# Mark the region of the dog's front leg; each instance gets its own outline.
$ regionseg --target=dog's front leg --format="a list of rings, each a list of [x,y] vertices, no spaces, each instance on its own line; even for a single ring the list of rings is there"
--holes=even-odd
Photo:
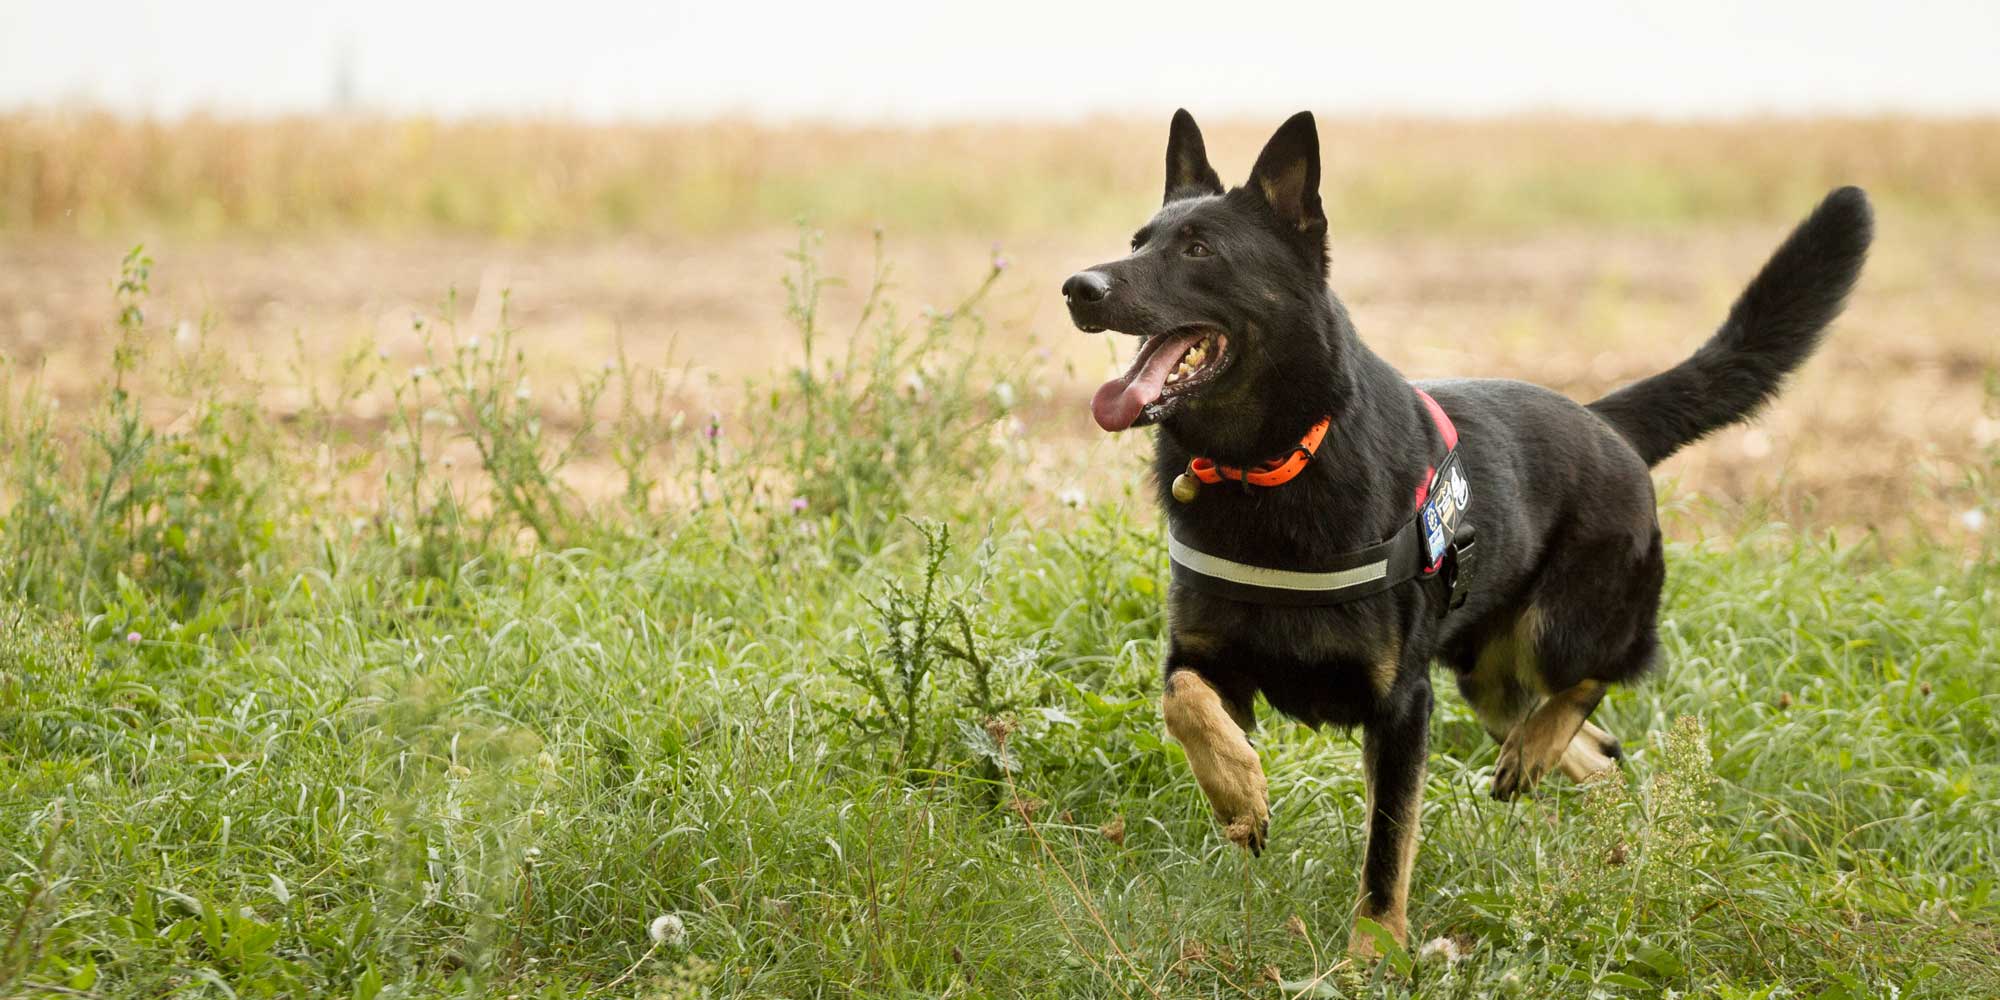
[[[1161,709],[1168,731],[1183,747],[1198,783],[1230,840],[1258,855],[1264,845],[1268,826],[1267,786],[1260,759],[1248,740],[1244,725],[1249,721],[1241,709],[1228,704],[1212,684],[1191,669],[1174,669],[1167,676]]]
[[[1421,797],[1427,763],[1428,719],[1433,704],[1428,684],[1423,684],[1398,715],[1365,727],[1363,743],[1364,774],[1367,792],[1367,835],[1356,913],[1382,926],[1401,944],[1408,945],[1406,905],[1416,848]],[[1356,960],[1369,961],[1378,955],[1375,939],[1357,927],[1350,937],[1348,951]]]

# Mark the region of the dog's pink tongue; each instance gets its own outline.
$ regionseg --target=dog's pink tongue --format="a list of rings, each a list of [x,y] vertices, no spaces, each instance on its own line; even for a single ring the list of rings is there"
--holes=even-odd
[[[1126,374],[1108,381],[1094,394],[1091,407],[1096,422],[1106,431],[1117,432],[1130,428],[1145,407],[1161,396],[1167,376],[1178,363],[1183,350],[1176,344],[1165,344],[1146,354],[1141,365]]]

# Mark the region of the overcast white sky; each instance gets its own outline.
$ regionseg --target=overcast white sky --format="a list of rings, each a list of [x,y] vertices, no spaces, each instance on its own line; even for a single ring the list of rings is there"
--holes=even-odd
[[[923,120],[990,116],[1062,118],[1189,106],[1210,114],[1318,111],[1476,114],[1537,109],[1675,116],[1826,112],[2000,113],[2000,2],[1613,2],[1432,4],[1267,2],[1185,5],[1079,0],[788,5],[580,0],[549,4],[245,0],[0,0],[0,107],[88,103],[138,113],[313,111],[334,107],[343,91],[368,110],[446,114],[562,113],[597,118],[698,118],[742,112],[770,119]]]

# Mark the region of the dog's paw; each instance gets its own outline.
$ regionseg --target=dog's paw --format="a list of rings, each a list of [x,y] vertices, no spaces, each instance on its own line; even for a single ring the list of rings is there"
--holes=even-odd
[[[1204,791],[1208,793],[1216,817],[1227,840],[1259,857],[1267,841],[1269,821],[1268,789],[1260,770],[1241,773],[1239,781],[1204,784]]]
[[[1374,932],[1365,930],[1357,925],[1350,933],[1346,951],[1347,956],[1356,967],[1369,968],[1382,957],[1381,945]],[[1400,946],[1407,948],[1408,936],[1406,925],[1398,919],[1381,925]]]
[[[1547,773],[1549,766],[1548,762],[1528,753],[1523,731],[1527,727],[1518,727],[1502,747],[1493,776],[1492,797],[1498,800],[1507,801],[1531,790]]]
[[[1224,821],[1224,834],[1227,839],[1250,852],[1253,857],[1260,856],[1267,842],[1269,821],[1267,808],[1259,801],[1255,812]]]

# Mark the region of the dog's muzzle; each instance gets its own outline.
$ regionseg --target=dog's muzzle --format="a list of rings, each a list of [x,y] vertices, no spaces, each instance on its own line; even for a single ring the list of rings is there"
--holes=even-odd
[[[1070,276],[1063,284],[1062,291],[1073,321],[1078,327],[1086,332],[1101,332],[1107,327],[1101,320],[1099,307],[1109,295],[1111,288],[1111,278],[1100,271],[1086,270]]]

